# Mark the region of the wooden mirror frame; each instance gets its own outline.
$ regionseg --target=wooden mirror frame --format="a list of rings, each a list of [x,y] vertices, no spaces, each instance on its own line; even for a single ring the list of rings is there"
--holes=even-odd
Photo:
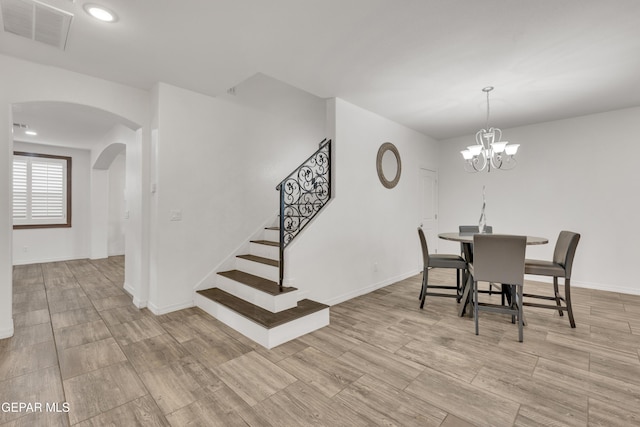
[[[384,142],[380,147],[377,154],[376,164],[377,172],[380,181],[385,188],[391,189],[395,187],[399,181],[401,174],[401,161],[399,153],[395,145],[389,142]],[[394,155],[397,165],[396,175],[390,180],[386,177],[383,170],[382,165],[383,156],[388,150]]]

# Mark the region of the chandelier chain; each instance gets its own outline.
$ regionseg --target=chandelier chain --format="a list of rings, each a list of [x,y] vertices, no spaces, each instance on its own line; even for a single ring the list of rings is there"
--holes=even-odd
[[[487,109],[486,120],[485,129],[488,130],[489,128],[490,107],[489,98],[489,92],[491,91],[486,91],[486,97]]]

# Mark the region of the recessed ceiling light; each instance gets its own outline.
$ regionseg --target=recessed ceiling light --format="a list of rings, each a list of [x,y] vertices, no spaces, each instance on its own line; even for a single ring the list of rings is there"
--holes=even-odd
[[[27,135],[36,136],[37,134],[37,132],[33,130],[26,130],[25,133]]]
[[[117,21],[118,19],[117,15],[112,11],[104,7],[95,4],[87,3],[83,7],[86,12],[93,17],[103,22],[112,23]]]

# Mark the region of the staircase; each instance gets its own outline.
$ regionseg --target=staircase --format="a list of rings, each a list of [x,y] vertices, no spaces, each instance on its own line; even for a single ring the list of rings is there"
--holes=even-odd
[[[299,290],[294,287],[283,286],[285,248],[291,241],[317,214],[330,198],[330,191],[326,194],[330,184],[330,141],[323,141],[319,150],[279,184],[281,204],[277,226],[266,227],[256,239],[250,241],[248,253],[235,256],[233,269],[216,272],[214,288],[195,291],[194,301],[196,305],[217,319],[263,346],[269,349],[325,326],[329,325],[329,306],[307,299],[302,299]],[[313,180],[313,191],[301,192],[302,184],[296,187],[297,191],[305,195],[305,199],[315,201],[312,209],[306,209],[302,220],[299,208],[290,209],[301,204],[298,199],[292,199],[286,189],[292,189],[292,176],[304,175],[304,185]],[[318,159],[323,159],[321,171],[317,170]],[[315,179],[308,174],[317,175]]]

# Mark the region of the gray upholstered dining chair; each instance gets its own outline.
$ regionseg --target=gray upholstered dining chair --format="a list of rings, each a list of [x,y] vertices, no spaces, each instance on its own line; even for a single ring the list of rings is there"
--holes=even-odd
[[[563,316],[563,311],[567,311],[568,317],[572,328],[576,327],[571,304],[571,295],[570,286],[573,261],[578,243],[580,239],[580,234],[568,231],[561,231],[555,247],[552,261],[525,259],[525,274],[537,275],[553,277],[554,297],[549,296],[532,294],[524,294],[524,298],[534,298],[555,301],[556,305],[525,302],[523,305],[558,310],[560,316]],[[560,295],[559,291],[558,282],[559,277],[564,278],[564,297]]]
[[[479,335],[479,311],[487,311],[497,313],[512,314],[512,323],[516,317],[518,321],[518,331],[519,341],[523,342],[523,321],[522,303],[526,241],[526,236],[491,234],[476,234],[474,238],[474,257],[473,262],[469,264],[469,269],[473,279],[473,294],[475,325],[475,334]],[[485,303],[480,303],[478,299],[478,281],[502,283],[503,287],[510,286],[512,295],[509,306]]]
[[[420,308],[422,309],[425,303],[426,295],[445,297],[454,297],[459,301],[461,294],[461,282],[462,274],[467,267],[467,263],[462,257],[457,255],[441,254],[430,255],[426,239],[422,228],[418,226],[418,233],[421,245],[423,257],[423,269],[422,286],[419,298],[421,299]],[[429,268],[448,268],[457,270],[457,281],[456,286],[440,285],[428,285],[428,276]],[[449,293],[430,292],[429,289],[456,289],[456,294]]]
[[[459,235],[473,235],[479,233],[479,225],[459,225]],[[493,292],[493,287],[495,286],[499,287],[500,286],[494,283],[489,283],[489,290],[480,292],[487,292],[491,295]],[[486,225],[485,228],[485,233],[492,234],[493,232],[492,226]],[[464,254],[463,245],[461,242],[461,254]],[[474,253],[472,247],[470,253]]]

